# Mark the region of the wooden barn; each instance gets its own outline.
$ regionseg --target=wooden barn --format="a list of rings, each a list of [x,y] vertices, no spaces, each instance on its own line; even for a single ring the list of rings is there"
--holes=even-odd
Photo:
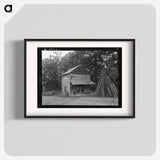
[[[91,80],[90,73],[89,75],[89,70],[87,70],[84,66],[80,65],[77,65],[79,66],[76,66],[70,69],[61,75],[62,79],[62,94],[65,95],[72,95],[86,93],[90,91],[91,86],[95,85],[96,84],[92,81]]]

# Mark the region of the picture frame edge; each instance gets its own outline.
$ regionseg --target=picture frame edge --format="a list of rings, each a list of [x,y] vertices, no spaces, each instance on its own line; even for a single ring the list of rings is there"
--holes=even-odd
[[[122,118],[136,118],[135,99],[136,101],[135,96],[136,96],[135,93],[136,92],[135,88],[136,84],[135,80],[136,72],[135,74],[136,66],[135,62],[136,54],[136,39],[134,38],[126,38],[118,39],[120,38],[102,39],[98,39],[92,38],[94,39],[82,38],[70,39],[66,38],[62,39],[63,38],[54,39],[46,38],[48,39],[40,38],[24,38],[24,118],[68,118],[88,118],[117,118],[115,119]],[[27,61],[27,57],[26,59],[27,53],[27,42],[31,42],[29,41],[132,41],[133,43],[133,106],[132,111],[133,109],[133,114],[130,116],[31,116],[27,115],[27,100],[26,102],[27,96],[26,91],[27,85],[26,81],[27,75],[27,66],[26,68]]]

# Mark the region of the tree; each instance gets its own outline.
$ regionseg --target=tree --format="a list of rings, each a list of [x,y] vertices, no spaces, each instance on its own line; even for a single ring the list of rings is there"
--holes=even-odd
[[[59,52],[55,52],[55,54],[50,56],[50,57],[43,60],[42,61],[42,85],[45,86],[50,85],[47,88],[51,90],[52,88],[56,89],[60,88],[61,85],[60,84],[61,79],[60,76],[60,68],[59,64],[60,62],[60,58],[61,56]]]

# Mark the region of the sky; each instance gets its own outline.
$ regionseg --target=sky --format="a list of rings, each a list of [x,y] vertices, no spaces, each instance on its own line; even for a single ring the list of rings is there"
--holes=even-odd
[[[58,52],[61,56],[62,57],[69,53],[69,52],[73,52],[72,51],[53,51],[45,50],[43,51],[42,52],[42,59],[45,59],[50,57],[50,55],[54,55],[56,53],[54,52]]]

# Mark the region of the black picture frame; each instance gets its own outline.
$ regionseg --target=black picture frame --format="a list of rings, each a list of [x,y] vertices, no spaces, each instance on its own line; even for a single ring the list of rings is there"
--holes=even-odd
[[[24,117],[27,118],[135,118],[135,39],[24,39]],[[26,79],[27,78],[26,71],[27,73],[26,63],[27,59],[26,58],[26,43],[30,41],[129,41],[133,42],[133,112],[132,116],[28,116],[26,113],[26,86],[27,88]],[[122,78],[121,74],[122,70],[122,66],[120,66],[119,65],[120,79],[120,83],[122,82]],[[39,78],[37,79],[38,91],[36,92],[40,93],[39,90],[40,90],[39,86],[39,82],[40,82]],[[119,94],[119,98],[120,102],[119,104],[121,105],[122,98],[122,94]],[[38,69],[40,66],[41,65],[39,62],[40,62],[39,59],[41,57],[37,56],[38,59]],[[38,98],[37,99],[39,105],[41,95],[38,94]],[[54,108],[67,108],[63,106],[55,107],[54,105]],[[87,108],[98,108],[95,106],[90,106]],[[39,75],[36,77],[39,77],[40,72],[39,68],[37,73]],[[53,108],[53,106],[49,106],[46,108]],[[117,106],[119,107],[114,107],[116,108],[120,108],[123,106]],[[122,61],[121,55],[119,60]],[[76,108],[71,106],[68,108]],[[41,48],[47,48],[45,47],[38,47]],[[121,92],[122,90],[122,88],[118,88],[120,89]],[[38,105],[37,107],[40,108],[42,108]],[[107,108],[110,108],[108,105]],[[112,105],[111,108],[114,108]],[[122,65],[122,62],[120,64]],[[119,86],[122,87],[122,85]],[[79,108],[78,105],[77,108]],[[38,52],[39,53],[40,49]],[[122,50],[121,53],[122,55]],[[100,108],[102,107],[97,107]],[[103,106],[102,108],[104,108]]]

